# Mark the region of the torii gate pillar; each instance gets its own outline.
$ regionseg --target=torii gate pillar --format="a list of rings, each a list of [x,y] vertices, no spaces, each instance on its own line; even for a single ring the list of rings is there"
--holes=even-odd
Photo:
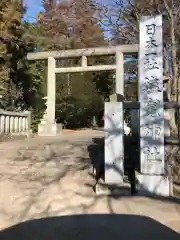
[[[56,95],[56,78],[55,74],[56,62],[54,58],[52,57],[48,57],[48,65],[47,84],[47,112],[46,119],[43,119],[43,122],[40,123],[38,127],[38,135],[41,136],[56,136],[57,132],[57,127],[55,119],[55,113]]]

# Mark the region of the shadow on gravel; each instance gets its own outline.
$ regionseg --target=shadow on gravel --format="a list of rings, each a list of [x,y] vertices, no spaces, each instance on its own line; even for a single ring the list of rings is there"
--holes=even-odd
[[[23,134],[25,135],[16,134],[18,135],[12,134],[14,135],[10,134],[0,134],[0,143],[3,142],[13,141],[22,140],[26,140],[27,139],[27,135]]]
[[[180,239],[180,235],[176,232],[162,224],[148,217],[136,215],[106,214],[96,214],[92,215],[72,215],[59,217],[55,217],[42,219],[32,220],[12,226],[0,232],[0,240],[35,240],[33,239],[41,240],[75,240],[73,239],[82,240],[88,240],[92,239],[103,240],[121,240],[119,239],[131,240],[135,239],[142,240],[156,240],[163,239],[178,240]]]
[[[124,148],[125,153],[124,166],[126,178],[125,181],[129,183],[130,183],[131,188],[127,188],[132,195],[136,194],[136,189],[135,170],[139,170],[139,164],[137,161],[138,158],[139,160],[138,153],[136,150],[137,148],[137,141],[130,141],[125,137],[124,136],[125,146],[125,150]],[[93,140],[93,144],[88,146],[89,158],[90,156],[91,163],[93,167],[93,171],[92,175],[93,175],[93,173],[96,180],[96,184],[100,179],[104,180],[105,178],[105,166],[104,145],[104,138],[94,138]],[[114,191],[115,186],[111,186],[111,190],[112,188]],[[118,171],[118,168],[114,170]],[[131,150],[131,151],[128,150],[132,149]],[[130,152],[130,157],[129,155]]]

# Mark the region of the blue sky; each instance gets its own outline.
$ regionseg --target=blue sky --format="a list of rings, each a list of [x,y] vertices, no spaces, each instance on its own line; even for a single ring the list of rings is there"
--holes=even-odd
[[[28,7],[26,15],[24,18],[24,19],[32,22],[36,20],[35,19],[37,15],[38,12],[42,11],[41,2],[41,0],[24,0],[24,4]],[[100,3],[104,3],[103,2],[107,4],[112,2],[110,1],[112,0],[99,0]]]
[[[30,21],[34,21],[36,17],[38,12],[42,11],[41,4],[41,0],[25,0],[24,2],[27,7],[28,7],[26,15],[24,18],[26,20]]]

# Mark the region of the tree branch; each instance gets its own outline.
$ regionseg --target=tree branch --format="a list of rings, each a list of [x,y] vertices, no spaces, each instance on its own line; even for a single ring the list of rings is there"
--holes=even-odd
[[[176,13],[174,17],[174,21],[176,21],[178,16],[180,12],[180,6],[179,6]]]
[[[167,13],[169,22],[171,21],[172,13],[172,9],[170,9],[168,5],[166,0],[163,0]]]

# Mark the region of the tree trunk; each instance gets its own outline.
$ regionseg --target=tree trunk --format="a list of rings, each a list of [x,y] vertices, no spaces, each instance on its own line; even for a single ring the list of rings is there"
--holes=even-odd
[[[180,99],[180,97],[178,93],[178,80],[177,82],[178,76],[177,60],[176,47],[175,31],[174,26],[174,19],[173,14],[171,9],[171,24],[170,22],[171,28],[171,39],[172,45],[171,43],[172,49],[172,67],[173,77],[172,81],[171,96],[171,100],[175,101],[179,101]],[[178,131],[175,119],[175,109],[170,109],[169,112],[171,117],[170,121],[171,131],[173,135],[177,135]]]
[[[172,97],[174,101],[178,101],[179,100],[178,91],[177,77],[178,73],[177,63],[176,48],[175,32],[174,29],[174,20],[172,15],[171,20],[171,33],[172,49],[172,68],[173,74],[172,91],[172,95],[173,95]]]

